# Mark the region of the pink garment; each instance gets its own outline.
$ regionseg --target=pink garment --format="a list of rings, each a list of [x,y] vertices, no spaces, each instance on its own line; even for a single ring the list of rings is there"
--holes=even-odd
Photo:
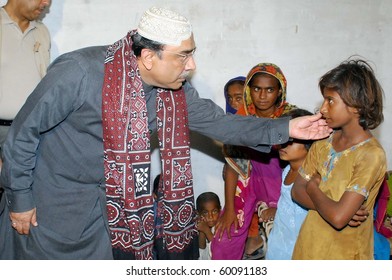
[[[269,154],[254,153],[258,155],[258,161],[251,160],[252,170],[247,186],[243,187],[239,197],[235,197],[235,208],[239,222],[239,227],[237,233],[234,232],[234,226],[231,227],[231,241],[225,232],[220,242],[217,237],[212,240],[211,244],[212,260],[240,260],[243,256],[249,227],[258,202],[263,200],[270,207],[276,207],[280,195],[282,175],[282,169],[280,161],[276,152],[273,151]],[[239,184],[244,181],[239,180]]]
[[[381,185],[377,199],[377,208],[376,217],[374,221],[374,223],[376,231],[380,233],[387,238],[391,238],[392,236],[392,231],[384,225],[384,221],[386,214],[387,205],[390,197],[390,194],[388,186],[386,179],[385,179]]]

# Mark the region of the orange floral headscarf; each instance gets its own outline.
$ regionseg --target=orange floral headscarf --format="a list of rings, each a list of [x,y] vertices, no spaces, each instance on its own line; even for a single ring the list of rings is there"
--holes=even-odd
[[[277,109],[271,118],[275,118],[280,116],[284,113],[292,109],[290,105],[286,102],[286,98],[287,82],[285,77],[283,73],[280,68],[276,65],[271,63],[260,63],[255,66],[250,70],[248,74],[245,82],[244,93],[244,106],[240,108],[237,112],[237,114],[244,115],[256,115],[256,110],[251,98],[250,91],[249,83],[255,74],[261,73],[265,73],[274,77],[279,81],[281,89],[281,93],[277,101]]]

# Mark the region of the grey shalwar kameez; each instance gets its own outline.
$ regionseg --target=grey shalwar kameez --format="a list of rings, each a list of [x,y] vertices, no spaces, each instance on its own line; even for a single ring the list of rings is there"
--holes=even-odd
[[[104,73],[105,46],[81,49],[61,56],[55,60],[49,68],[47,74],[30,96],[14,121],[4,146],[4,163],[1,176],[1,183],[5,190],[0,206],[0,259],[112,259],[112,250],[107,223],[103,157],[101,98]],[[183,87],[186,93],[190,129],[228,144],[249,146],[268,153],[271,144],[285,143],[288,139],[288,119],[279,119],[275,120],[228,115],[218,106],[210,100],[200,98],[196,90],[187,81]],[[36,207],[38,226],[30,228],[30,235],[20,235],[10,226],[9,211],[22,212],[30,210]],[[144,84],[146,95],[150,131],[156,131],[155,88]]]

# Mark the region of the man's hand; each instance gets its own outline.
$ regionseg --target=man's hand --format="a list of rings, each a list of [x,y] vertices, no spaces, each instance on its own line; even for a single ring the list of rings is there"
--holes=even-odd
[[[25,212],[18,213],[12,212],[10,212],[10,218],[12,227],[20,234],[24,234],[28,236],[30,228],[30,224],[34,226],[38,226],[37,220],[36,217],[36,208],[33,209]]]
[[[328,137],[332,130],[330,127],[328,127],[324,119],[321,119],[322,116],[321,113],[317,113],[317,114],[309,116],[304,116],[296,118],[290,120],[289,125],[289,136],[296,139],[311,139],[315,140],[324,138]]]
[[[358,226],[368,218],[369,213],[362,204],[361,207],[355,214],[351,219],[349,223],[349,226],[353,227],[357,227]]]

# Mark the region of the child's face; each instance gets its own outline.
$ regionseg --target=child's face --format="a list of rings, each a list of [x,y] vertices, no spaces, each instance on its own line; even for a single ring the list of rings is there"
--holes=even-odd
[[[241,84],[235,83],[233,84],[232,84],[227,88],[228,102],[230,106],[236,110],[238,110],[243,104],[243,87]]]
[[[270,75],[266,74],[262,74],[260,75],[255,75],[252,79],[249,84],[251,98],[253,103],[255,107],[257,116],[262,117],[269,117],[275,112],[276,108],[276,103],[281,93],[278,79]]]
[[[341,128],[345,126],[353,124],[358,125],[359,116],[356,109],[352,107],[347,106],[342,99],[337,91],[331,89],[325,88],[323,91],[324,100],[320,110],[321,113],[325,119],[328,126],[332,128]]]
[[[211,228],[216,225],[217,221],[219,217],[220,212],[220,208],[215,201],[208,201],[204,203],[203,208],[200,213],[199,213],[202,218],[208,225]]]
[[[303,161],[305,158],[307,154],[307,149],[306,149],[304,144],[303,143],[299,143],[294,140],[293,142],[289,142],[280,146],[279,151],[279,155],[282,160],[290,162],[299,161]]]

